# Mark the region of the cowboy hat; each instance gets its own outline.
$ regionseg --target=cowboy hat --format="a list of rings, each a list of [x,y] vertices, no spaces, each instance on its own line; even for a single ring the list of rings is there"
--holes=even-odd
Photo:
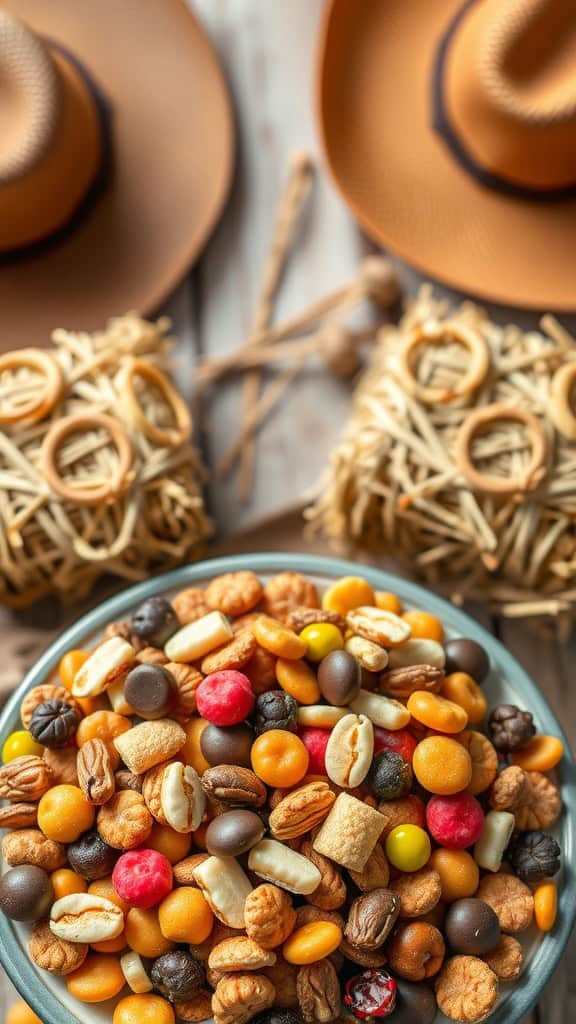
[[[222,208],[229,186],[233,157],[232,117],[226,88],[212,48],[183,0],[5,0],[0,17],[0,303],[2,310],[1,348],[47,344],[53,327],[96,329],[112,315],[132,309],[151,311],[169,294],[202,248]]]
[[[367,232],[421,270],[458,289],[501,303],[539,309],[576,310],[576,287],[573,268],[576,225],[576,10],[564,0],[339,0],[329,0],[320,45],[317,95],[321,136],[328,165],[340,191]]]

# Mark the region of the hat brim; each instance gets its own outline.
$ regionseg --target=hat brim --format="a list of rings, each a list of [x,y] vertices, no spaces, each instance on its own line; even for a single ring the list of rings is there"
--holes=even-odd
[[[576,286],[574,278],[574,241],[576,230],[576,200],[536,201],[502,195],[475,180],[459,165],[432,127],[432,76],[439,41],[462,4],[462,0],[328,0],[324,18],[317,66],[317,102],[320,133],[326,161],[335,183],[361,225],[376,240],[425,273],[451,286],[490,301],[532,309],[576,311]]]
[[[183,0],[73,0],[6,0],[5,6],[46,37],[54,39],[78,58],[95,80],[111,108],[113,161],[110,183],[72,231],[50,246],[0,265],[1,349],[48,344],[53,327],[95,330],[108,318],[132,309],[150,313],[168,296],[203,248],[223,208],[230,184],[234,157],[234,127],[227,87],[211,44]]]

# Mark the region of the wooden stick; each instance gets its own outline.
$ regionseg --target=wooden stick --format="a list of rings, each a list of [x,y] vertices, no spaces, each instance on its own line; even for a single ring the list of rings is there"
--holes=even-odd
[[[250,346],[255,338],[259,337],[270,323],[275,298],[284,270],[287,257],[294,235],[295,227],[311,185],[313,166],[309,155],[298,152],[292,159],[287,181],[280,200],[260,296],[256,310],[253,325],[246,345]],[[241,453],[238,491],[240,499],[246,501],[253,483],[255,449],[254,434],[250,433]],[[245,423],[257,401],[260,389],[261,375],[259,370],[255,369],[246,375],[243,383],[241,413],[241,424]]]

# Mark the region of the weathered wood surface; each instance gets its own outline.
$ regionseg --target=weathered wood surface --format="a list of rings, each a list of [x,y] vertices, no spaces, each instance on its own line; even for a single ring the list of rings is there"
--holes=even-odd
[[[246,337],[252,321],[277,201],[292,151],[303,148],[318,155],[312,104],[312,76],[317,27],[322,5],[321,0],[292,0],[288,5],[266,0],[189,0],[209,30],[222,58],[234,97],[238,134],[238,158],[234,188],[222,222],[198,265],[167,306],[180,339],[179,387],[191,398],[194,365],[202,355],[223,353]],[[346,416],[350,388],[311,367],[268,420],[258,440],[255,487],[248,503],[237,503],[234,478],[219,480],[212,474],[207,497],[219,532],[211,553],[258,550],[311,550],[301,537],[299,516],[279,514],[299,501],[306,489],[315,484]],[[296,257],[290,263],[278,302],[277,316],[290,315],[354,275],[360,255],[369,249],[324,174],[319,176],[297,239]],[[576,649],[574,643],[561,647],[552,638],[542,639],[523,623],[490,623],[544,690],[576,749],[576,689],[572,686]],[[63,611],[51,604],[16,617],[0,610],[0,638],[2,653],[0,689],[12,688],[55,634],[80,613],[78,607]],[[207,465],[212,470],[237,433],[240,381],[233,381],[218,389],[204,410],[198,433]],[[531,1019],[531,1024],[565,1024],[576,1019],[576,946],[574,942]],[[420,280],[416,274],[397,263],[405,290],[412,292]],[[265,528],[253,524],[276,513],[276,518]],[[496,309],[497,318],[519,315]],[[534,323],[534,317],[521,317],[523,324]],[[5,983],[4,993],[9,1000],[13,994]]]

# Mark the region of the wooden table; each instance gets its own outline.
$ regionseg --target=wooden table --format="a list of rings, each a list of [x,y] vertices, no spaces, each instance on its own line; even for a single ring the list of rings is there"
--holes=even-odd
[[[238,134],[238,153],[235,185],[222,221],[204,255],[167,306],[180,339],[180,387],[191,396],[194,364],[201,355],[221,353],[240,343],[249,332],[276,204],[292,151],[303,148],[318,154],[312,111],[312,71],[321,0],[290,0],[289,5],[267,0],[189,0],[208,29],[222,57],[234,99]],[[350,395],[349,386],[310,368],[269,419],[258,440],[256,482],[249,502],[238,504],[233,477],[222,481],[212,474],[206,495],[219,533],[210,553],[246,550],[312,550],[302,539],[300,515],[286,513],[318,479],[346,416]],[[359,258],[372,247],[362,237],[324,174],[319,179],[279,298],[277,316],[289,315],[355,275]],[[576,652],[574,642],[560,647],[552,636],[544,638],[523,623],[487,622],[541,685],[576,748],[576,688],[572,684]],[[79,613],[77,608],[63,613],[55,605],[28,612],[15,618],[0,610],[0,638],[2,646],[2,688],[14,686],[57,629]],[[237,380],[218,388],[197,427],[206,464],[213,469],[237,432],[240,386]],[[530,1020],[532,1024],[566,1024],[576,1018],[576,946],[574,942]],[[397,262],[399,274],[406,292],[413,292],[419,281],[418,275]],[[494,316],[519,318],[517,313],[493,310]],[[533,317],[520,317],[523,323],[535,322]],[[481,609],[472,612],[486,621]],[[264,518],[268,525],[254,526]]]

